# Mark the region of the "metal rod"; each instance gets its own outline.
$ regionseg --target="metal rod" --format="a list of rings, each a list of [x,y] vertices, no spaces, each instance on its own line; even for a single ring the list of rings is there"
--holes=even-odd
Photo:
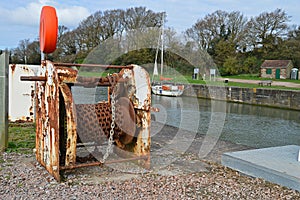
[[[78,76],[77,78],[77,82],[75,84],[78,86],[111,86],[111,83],[110,83],[108,78],[106,77],[86,77]],[[126,80],[122,78],[118,78],[117,81],[118,83],[122,83],[126,82]]]
[[[47,78],[44,76],[21,76],[20,79],[22,81],[47,81]]]
[[[85,66],[86,67],[95,67],[108,68],[121,69],[126,68],[130,68],[130,69],[134,67],[130,65],[129,66],[125,66],[109,65],[93,64],[80,64],[64,63],[53,63],[55,67],[56,66],[63,66],[70,67],[74,66],[79,67]]]
[[[85,167],[96,166],[100,166],[104,164],[111,164],[125,162],[133,161],[138,160],[146,160],[150,157],[148,156],[137,156],[139,157],[129,158],[117,160],[106,161],[105,163],[99,162],[87,163],[75,165],[69,166],[60,166],[60,170],[64,170],[80,168]]]

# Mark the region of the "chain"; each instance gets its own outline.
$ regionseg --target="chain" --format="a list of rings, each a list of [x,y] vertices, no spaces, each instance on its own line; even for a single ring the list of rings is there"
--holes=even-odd
[[[112,150],[113,140],[115,124],[115,116],[116,112],[115,101],[115,95],[113,91],[111,98],[111,108],[112,116],[111,127],[109,135],[108,144],[106,151],[101,162],[102,163],[104,163],[108,157]]]

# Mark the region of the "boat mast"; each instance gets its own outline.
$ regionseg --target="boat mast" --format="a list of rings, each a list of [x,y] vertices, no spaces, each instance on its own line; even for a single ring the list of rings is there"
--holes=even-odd
[[[153,69],[152,81],[153,83],[154,77],[154,76],[159,75],[158,73],[157,60],[158,56],[159,48],[161,37],[161,33],[159,30],[159,33],[157,45],[155,57],[154,70]]]
[[[164,47],[164,14],[163,12],[162,19],[162,23],[161,38],[161,77],[163,74],[163,63],[164,59],[163,61]]]

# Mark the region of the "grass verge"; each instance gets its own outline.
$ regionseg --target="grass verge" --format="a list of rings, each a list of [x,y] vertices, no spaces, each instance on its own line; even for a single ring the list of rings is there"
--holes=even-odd
[[[8,152],[31,153],[32,153],[32,151],[35,147],[35,124],[33,123],[10,123],[9,126],[8,148],[5,150]]]

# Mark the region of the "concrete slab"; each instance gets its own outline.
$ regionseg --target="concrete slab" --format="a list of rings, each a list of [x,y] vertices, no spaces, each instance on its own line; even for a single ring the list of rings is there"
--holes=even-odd
[[[259,149],[242,151],[226,153],[223,154],[221,160],[222,165],[226,166],[233,169],[254,177],[262,178],[270,182],[276,183],[280,185],[285,186],[292,189],[300,191],[300,162],[298,162],[298,157],[300,146],[294,145],[289,145],[287,146],[275,147]]]

